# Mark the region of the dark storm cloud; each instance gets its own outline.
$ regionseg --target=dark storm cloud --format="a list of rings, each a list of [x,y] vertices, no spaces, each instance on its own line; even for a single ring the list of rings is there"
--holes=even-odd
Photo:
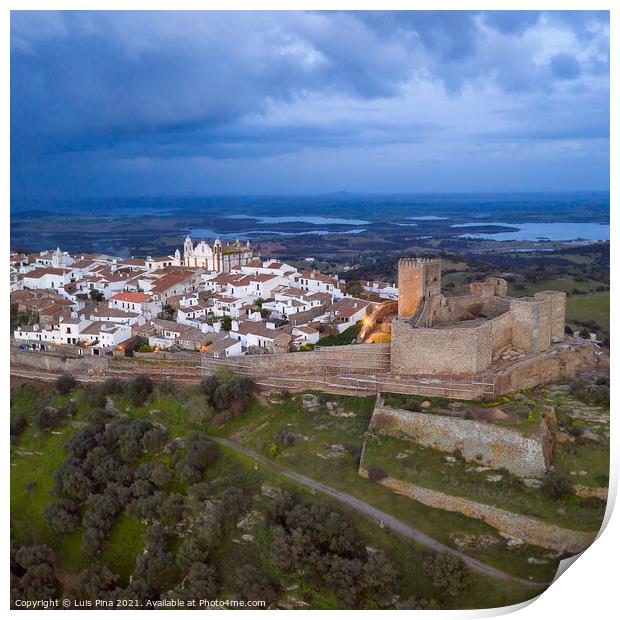
[[[489,93],[500,99],[508,96],[521,123],[477,128],[481,136],[538,135],[540,140],[559,140],[556,129],[528,126],[527,118],[536,119],[541,99],[550,98],[569,114],[561,134],[570,139],[571,111],[582,114],[579,91],[594,92],[603,111],[608,100],[608,14],[599,12],[355,12],[302,13],[298,12],[125,12],[13,12],[11,20],[11,155],[13,196],[62,195],[68,188],[77,193],[122,191],[115,171],[140,167],[151,170],[154,189],[172,169],[171,161],[197,161],[208,167],[208,159],[259,160],[271,157],[293,156],[299,175],[322,148],[355,160],[364,149],[382,149],[381,166],[401,157],[404,144],[433,159],[435,144],[450,134],[475,145],[473,118],[486,118]],[[194,173],[196,187],[202,189],[200,171]],[[587,139],[576,130],[573,139]],[[182,182],[192,184],[190,171]],[[377,178],[377,189],[388,191]],[[264,192],[273,179],[265,179]]]

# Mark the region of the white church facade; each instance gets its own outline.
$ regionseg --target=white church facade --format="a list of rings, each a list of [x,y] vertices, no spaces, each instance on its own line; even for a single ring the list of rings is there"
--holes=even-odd
[[[191,267],[202,267],[210,271],[229,272],[233,269],[246,265],[255,257],[249,241],[244,245],[238,239],[233,243],[223,244],[219,238],[215,240],[212,246],[203,239],[195,245],[189,235],[185,239],[182,258],[179,250],[177,249],[174,256],[176,264]]]

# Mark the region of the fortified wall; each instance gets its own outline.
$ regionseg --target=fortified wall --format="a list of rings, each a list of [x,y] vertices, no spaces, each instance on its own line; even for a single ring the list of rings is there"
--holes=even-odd
[[[224,366],[255,379],[259,385],[283,389],[317,389],[337,393],[375,394],[380,391],[464,399],[489,400],[499,395],[575,376],[582,369],[592,367],[596,361],[592,343],[576,340],[564,344],[565,293],[547,290],[526,298],[508,297],[506,280],[491,277],[471,284],[469,294],[447,298],[441,292],[441,265],[438,259],[400,259],[399,264],[399,302],[387,302],[375,313],[399,311],[391,325],[391,343],[361,344],[333,347],[320,347],[308,352],[237,356],[219,359],[207,355],[170,353],[135,355],[141,360],[121,359],[117,351],[111,357],[79,356],[60,350],[42,352],[22,351],[16,346],[11,356],[13,366],[59,373],[64,371],[91,375],[95,370],[107,372],[109,376],[125,376],[137,372],[189,382],[196,381]]]
[[[400,259],[399,264],[399,297],[402,290],[403,302],[399,301],[399,313],[392,323],[391,371],[394,376],[421,375],[442,375],[451,376],[474,375],[488,370],[505,349],[512,348],[526,354],[539,353],[549,350],[552,344],[564,341],[565,307],[565,293],[556,291],[543,291],[531,297],[519,298],[507,297],[507,282],[500,278],[488,278],[483,282],[470,283],[470,294],[447,298],[441,292],[441,268],[438,260]]]
[[[512,428],[435,413],[409,411],[388,407],[379,396],[368,428],[380,433],[406,439],[421,445],[445,452],[460,450],[466,460],[477,462],[495,469],[505,468],[519,476],[541,477],[548,469],[552,456],[553,434],[556,428],[556,419],[552,408],[542,417],[539,426],[530,433],[526,434]]]

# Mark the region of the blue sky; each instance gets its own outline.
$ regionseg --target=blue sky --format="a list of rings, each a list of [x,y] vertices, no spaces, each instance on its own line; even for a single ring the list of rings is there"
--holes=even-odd
[[[11,16],[11,191],[13,200],[171,194],[287,194],[336,192],[438,192],[609,189],[609,20],[607,12],[173,12],[16,12]]]

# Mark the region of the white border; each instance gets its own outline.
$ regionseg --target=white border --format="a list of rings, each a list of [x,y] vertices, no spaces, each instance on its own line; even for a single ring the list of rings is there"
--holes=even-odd
[[[613,10],[611,1],[544,1],[522,0],[518,2],[502,0],[470,2],[462,1],[406,2],[402,0],[385,0],[381,2],[335,0],[331,1],[265,0],[261,2],[232,0],[217,2],[210,0],[104,0],[81,1],[69,0],[46,1],[9,0],[0,12],[0,38],[1,50],[0,78],[3,87],[0,105],[2,112],[1,137],[0,180],[6,224],[2,229],[3,256],[8,256],[10,245],[9,211],[10,197],[9,151],[10,141],[9,81],[10,77],[10,10],[48,10],[57,9],[108,10],[147,9],[196,10],[274,10],[329,9],[406,10],[418,9],[451,10],[479,9],[498,10],[504,9],[537,10],[611,10],[611,111],[620,110],[618,91],[618,46],[613,35],[619,32],[619,10]],[[620,516],[611,513],[617,492],[619,441],[612,421],[611,447],[612,463],[610,479],[610,494],[604,530],[600,536],[549,589],[534,601],[515,606],[492,610],[418,612],[438,618],[469,618],[492,617],[520,610],[519,618],[571,619],[598,618],[605,619],[618,609],[618,603],[615,553],[620,552]],[[9,509],[1,512],[4,537],[2,587],[6,610],[9,606],[10,595],[8,557],[9,535]],[[5,400],[5,439],[9,436],[8,423],[9,357],[7,345],[2,356],[2,372]],[[618,128],[616,116],[611,114],[610,169],[618,171]],[[618,265],[618,254],[611,244],[611,317],[615,316],[617,292],[615,269]],[[613,240],[617,222],[614,211],[617,201],[617,177],[612,173],[610,182],[611,230]],[[2,474],[8,507],[10,462],[8,449]],[[305,611],[305,615],[326,614],[353,615],[357,611]],[[248,614],[257,613],[262,617],[276,613],[271,611],[250,612],[231,611],[248,619]],[[181,614],[186,615],[187,611],[139,611],[133,613]],[[125,611],[97,611],[98,614],[112,614],[116,618],[124,618]],[[8,313],[5,309],[2,332],[8,334]],[[612,386],[616,385],[618,376],[612,363]],[[616,394],[612,388],[612,409],[615,414]],[[9,307],[9,292],[7,286],[4,309]],[[12,612],[8,613],[39,614],[43,611]],[[375,616],[382,612],[364,611]]]

